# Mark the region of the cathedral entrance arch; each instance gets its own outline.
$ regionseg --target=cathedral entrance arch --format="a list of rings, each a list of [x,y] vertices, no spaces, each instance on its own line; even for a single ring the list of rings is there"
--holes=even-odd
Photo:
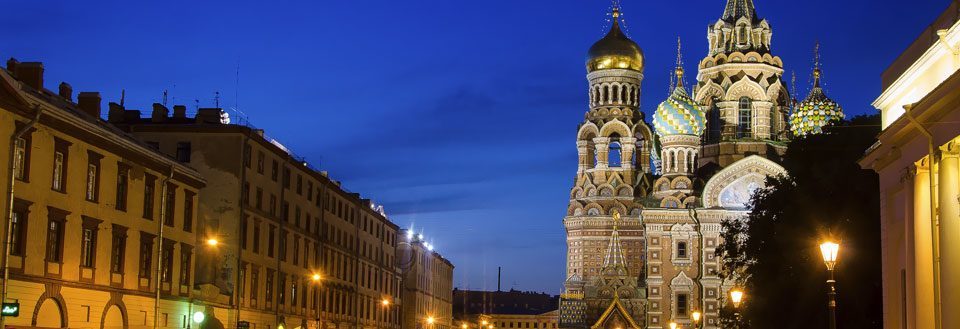
[[[704,188],[703,195],[704,208],[745,209],[752,196],[757,189],[765,187],[765,180],[768,176],[787,175],[786,170],[778,164],[768,159],[754,155],[738,161],[723,169],[707,182]]]

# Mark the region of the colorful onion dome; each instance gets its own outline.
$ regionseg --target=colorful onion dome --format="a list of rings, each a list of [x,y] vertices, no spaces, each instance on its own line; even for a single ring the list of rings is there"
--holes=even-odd
[[[814,86],[807,97],[796,105],[793,112],[790,117],[791,130],[795,136],[802,136],[810,134],[818,134],[823,132],[823,127],[836,122],[842,121],[845,117],[840,105],[829,98],[825,95],[819,83],[820,75],[820,70],[818,68],[814,70]]]
[[[659,136],[678,135],[693,135],[697,136],[701,135],[705,128],[706,120],[705,114],[697,103],[689,97],[683,86],[682,79],[683,70],[678,67],[676,72],[678,77],[677,86],[669,97],[658,106],[653,118],[653,122],[656,132]]]
[[[639,46],[622,32],[619,25],[620,15],[619,9],[615,8],[612,13],[613,21],[610,31],[601,39],[591,46],[587,54],[586,63],[587,71],[590,72],[607,69],[627,69],[642,72],[644,65],[644,60],[643,53]]]

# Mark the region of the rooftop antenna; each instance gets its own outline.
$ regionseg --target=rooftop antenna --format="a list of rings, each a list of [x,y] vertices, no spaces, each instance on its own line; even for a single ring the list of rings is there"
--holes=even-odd
[[[167,106],[168,96],[168,90],[166,89],[164,89],[162,93],[162,104],[163,106]]]
[[[120,106],[123,107],[125,103],[125,89],[122,89],[121,93]]]
[[[215,108],[220,108],[220,92],[216,90],[214,99],[215,103]]]

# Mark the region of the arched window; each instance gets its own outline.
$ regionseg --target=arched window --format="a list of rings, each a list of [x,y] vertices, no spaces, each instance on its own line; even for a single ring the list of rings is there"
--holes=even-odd
[[[610,143],[608,155],[608,167],[621,167],[622,163],[621,145],[618,141],[614,141]]]
[[[678,242],[677,245],[677,258],[680,259],[686,259],[690,256],[688,256],[687,243],[685,242]]]
[[[740,98],[739,103],[739,109],[738,134],[740,138],[745,138],[752,137],[752,100],[748,97],[745,96]]]
[[[723,124],[720,113],[720,109],[718,105],[719,100],[716,96],[711,100],[710,115],[708,122],[707,121],[709,129],[707,136],[709,142],[714,143],[720,141],[721,131]]]

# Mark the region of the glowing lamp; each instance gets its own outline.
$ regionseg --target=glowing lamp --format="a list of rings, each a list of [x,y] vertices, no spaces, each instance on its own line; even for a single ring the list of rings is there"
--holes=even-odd
[[[218,245],[219,243],[219,241],[215,238],[210,238],[206,240],[206,244],[210,246],[214,246],[214,247]]]
[[[670,322],[669,325],[670,328],[673,329],[677,329],[678,326],[677,323],[673,322]]]
[[[427,323],[432,325],[433,323],[434,325],[435,319],[435,318],[431,316],[429,318],[428,316],[426,320],[427,322]]]
[[[739,307],[739,306],[742,301],[744,294],[742,290],[736,289],[734,289],[730,291],[731,302],[732,301],[734,305],[734,307]]]
[[[699,311],[696,311],[692,312],[692,318],[695,323],[699,323],[701,317],[701,313]]]
[[[205,319],[205,315],[202,311],[198,311],[194,313],[192,317],[193,321],[198,324],[202,323]]]
[[[824,262],[829,270],[833,270],[836,263],[839,249],[839,244],[832,242],[828,241],[821,244],[820,247]]]

